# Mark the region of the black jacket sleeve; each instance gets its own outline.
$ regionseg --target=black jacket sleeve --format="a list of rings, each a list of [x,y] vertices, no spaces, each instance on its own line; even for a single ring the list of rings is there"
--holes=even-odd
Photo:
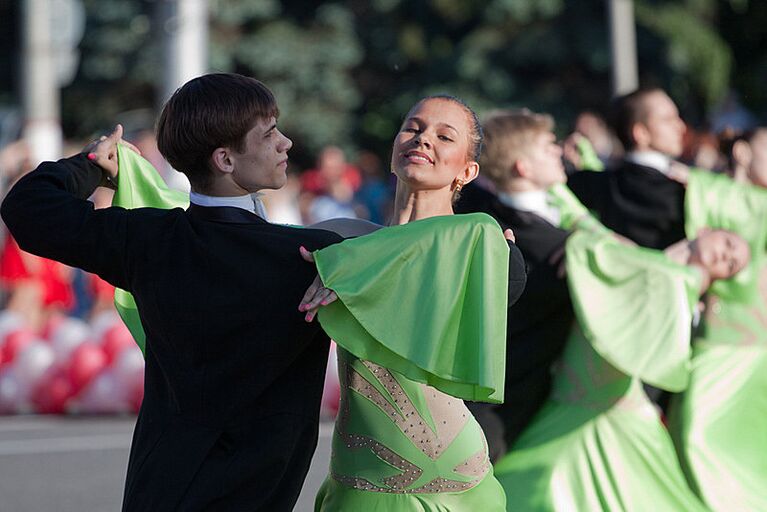
[[[524,291],[527,281],[527,277],[525,261],[520,250],[514,242],[508,241],[510,250],[509,257],[509,271],[508,306],[510,307],[517,301]]]
[[[20,246],[25,251],[97,274],[115,286],[129,289],[126,275],[125,250],[128,211],[117,207],[98,210],[87,199],[98,186],[102,176],[101,169],[81,155],[57,161],[46,162],[20,180],[9,192],[2,204],[0,213],[9,230]]]

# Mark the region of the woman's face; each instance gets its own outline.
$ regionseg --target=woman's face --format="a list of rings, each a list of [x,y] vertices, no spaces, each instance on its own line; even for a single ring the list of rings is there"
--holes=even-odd
[[[723,230],[708,230],[702,232],[691,246],[691,253],[690,262],[698,264],[707,269],[712,279],[728,279],[744,268],[750,260],[750,250],[744,239],[734,233]]]
[[[468,114],[461,105],[449,100],[435,98],[424,100],[415,106],[403,124],[394,141],[391,159],[392,169],[399,179],[415,190],[428,190],[449,188],[457,178],[465,183],[471,180],[474,176],[466,177],[466,169],[477,164],[468,160],[469,139],[471,127]]]

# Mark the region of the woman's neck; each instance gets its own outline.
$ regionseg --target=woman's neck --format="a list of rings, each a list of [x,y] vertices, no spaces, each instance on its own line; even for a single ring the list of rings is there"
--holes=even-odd
[[[452,191],[448,189],[426,190],[413,190],[406,186],[398,185],[396,192],[394,210],[390,225],[396,225],[405,224],[409,222],[436,216],[453,215],[452,200]]]

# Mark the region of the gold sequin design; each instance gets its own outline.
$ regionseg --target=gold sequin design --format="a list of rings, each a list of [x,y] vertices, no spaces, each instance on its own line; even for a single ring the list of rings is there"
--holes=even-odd
[[[430,458],[435,459],[445,450],[463,428],[468,420],[468,411],[461,401],[437,391],[427,386],[423,386],[427,403],[437,427],[437,433],[433,432],[417,411],[398,382],[387,369],[368,361],[362,361],[392,397],[399,411],[372,385],[348,364],[343,363],[339,366],[343,386],[360,393],[374,403]],[[381,459],[403,472],[383,479],[385,487],[377,485],[363,478],[332,474],[333,478],[343,484],[357,489],[375,492],[398,493],[433,493],[462,491],[477,485],[481,478],[468,482],[462,482],[439,477],[418,488],[406,489],[422,475],[422,469],[411,463],[380,443],[368,437],[345,433],[350,412],[348,400],[343,400],[336,428],[339,435],[348,449],[369,449]],[[490,465],[485,448],[457,466],[454,471],[469,476],[483,477],[489,471]],[[461,419],[456,418],[456,410],[460,411]]]

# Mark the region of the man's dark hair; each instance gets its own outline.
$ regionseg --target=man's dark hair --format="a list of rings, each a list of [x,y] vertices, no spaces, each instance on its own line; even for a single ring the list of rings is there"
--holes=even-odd
[[[640,88],[628,94],[613,99],[611,103],[609,121],[616,135],[627,151],[633,150],[636,145],[632,132],[633,126],[637,123],[646,123],[648,116],[648,111],[645,100],[648,96],[659,92],[665,94],[663,90],[657,87],[650,88]]]
[[[212,182],[211,155],[217,147],[228,147],[240,152],[244,150],[245,135],[260,120],[278,116],[279,112],[274,96],[264,84],[253,78],[231,73],[215,73],[194,78],[178,89],[166,103],[158,120],[157,141],[159,150],[173,167],[187,176],[194,190],[205,192]]]

